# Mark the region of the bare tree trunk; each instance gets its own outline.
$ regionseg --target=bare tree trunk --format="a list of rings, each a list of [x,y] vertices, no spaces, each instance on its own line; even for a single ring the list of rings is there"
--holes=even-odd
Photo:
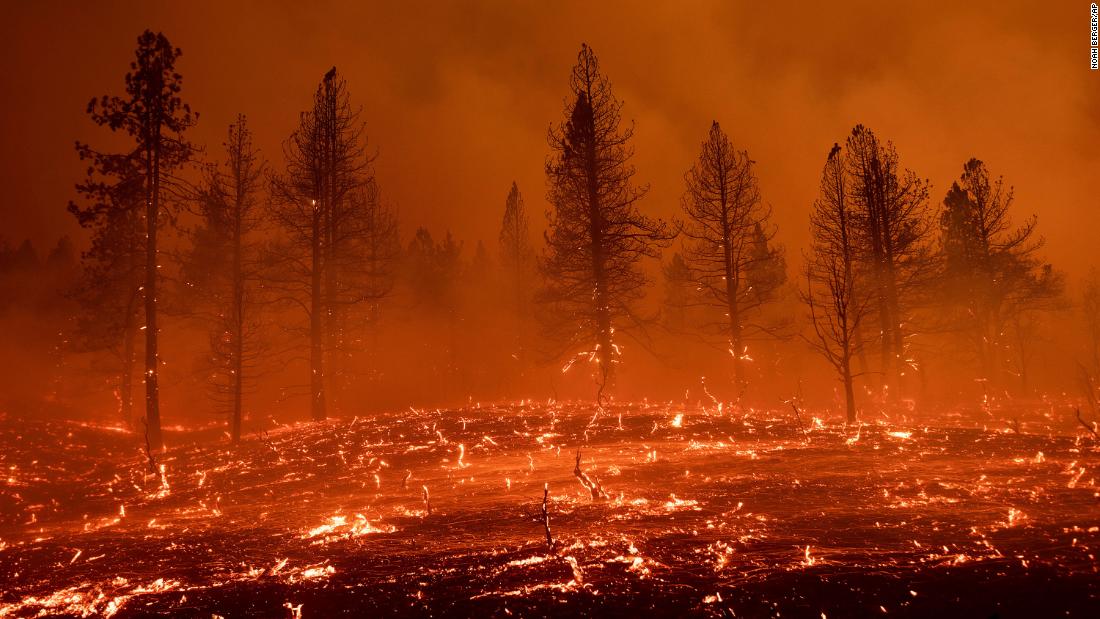
[[[894,269],[891,263],[887,270],[887,297],[890,313],[890,325],[891,329],[889,333],[891,347],[892,363],[893,361],[891,379],[895,389],[895,397],[901,396],[903,392],[902,378],[904,374],[905,361],[904,348],[904,335],[901,326],[901,313]]]
[[[744,384],[743,370],[741,357],[743,348],[740,315],[738,303],[738,290],[741,278],[736,270],[734,251],[731,245],[732,241],[729,232],[729,223],[723,214],[722,226],[723,230],[723,240],[727,311],[729,323],[731,353],[733,357],[733,377],[739,400]],[[727,209],[725,186],[723,182],[721,191],[723,210]]]
[[[311,305],[310,318],[311,349],[310,356],[311,374],[310,378],[311,400],[311,412],[314,420],[323,420],[327,417],[324,384],[323,357],[324,350],[323,333],[322,262],[322,213],[319,207],[314,203],[312,230]]]
[[[231,441],[235,444],[240,443],[243,412],[243,343],[240,336],[241,332],[238,330],[234,353],[233,406],[231,425]],[[242,316],[238,309],[238,317]],[[238,320],[238,328],[242,323]]]
[[[591,250],[595,285],[594,298],[597,321],[597,356],[600,368],[600,382],[597,400],[601,399],[604,390],[612,373],[613,354],[610,312],[608,307],[607,290],[608,285],[604,252],[604,223],[600,205],[595,146],[594,142],[591,138],[586,141],[585,162],[587,180]],[[592,120],[586,118],[588,127],[592,126]]]
[[[892,349],[891,330],[892,319],[890,313],[889,306],[881,279],[883,276],[880,271],[878,276],[881,280],[878,282],[877,303],[879,317],[880,335],[880,383],[884,390],[890,385],[892,374],[891,353]]]
[[[135,335],[132,320],[133,313],[131,312],[124,330],[123,339],[122,371],[120,378],[120,392],[119,396],[122,418],[128,427],[134,427],[133,410],[133,370],[135,362]]]
[[[324,98],[323,115],[320,120],[323,145],[322,157],[323,165],[321,190],[322,210],[325,215],[324,229],[324,311],[325,349],[328,359],[328,369],[329,403],[338,415],[343,387],[343,374],[345,370],[342,355],[344,348],[341,317],[339,310],[339,292],[340,280],[339,267],[341,214],[337,188],[338,152],[338,134],[337,103],[332,74],[324,79]]]
[[[231,427],[231,441],[235,444],[239,443],[241,436],[242,412],[244,333],[244,286],[242,264],[242,204],[243,200],[240,170],[236,175],[236,184],[238,195],[236,195],[233,249],[233,366],[232,388],[233,392],[233,406],[230,423]]]
[[[856,412],[853,381],[851,369],[851,356],[846,346],[842,358],[842,377],[845,391],[846,411],[846,415],[847,423],[851,424],[856,422]]]
[[[733,378],[739,397],[745,384],[742,359],[743,345],[739,309],[737,299],[737,284],[734,277],[727,277],[727,303],[729,318],[731,352],[733,357]]]
[[[159,212],[160,131],[159,122],[151,130],[152,135],[146,153],[146,222],[147,228],[144,294],[145,324],[145,365],[146,411],[145,420],[148,430],[148,440],[153,450],[163,449],[160,418],[158,374],[159,370],[157,308],[157,273],[158,269],[157,248],[157,232]]]
[[[862,325],[857,325],[853,331],[853,348],[858,351],[856,355],[859,365],[859,369],[862,374],[866,375],[869,370],[867,357],[865,347],[863,346],[864,340]],[[849,273],[849,278],[852,276]]]

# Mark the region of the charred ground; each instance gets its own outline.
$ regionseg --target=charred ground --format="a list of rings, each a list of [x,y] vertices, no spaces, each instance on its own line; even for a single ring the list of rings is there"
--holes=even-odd
[[[153,475],[134,436],[109,427],[63,422],[0,422],[4,483],[0,485],[0,616],[323,616],[367,614],[457,616],[556,615],[851,616],[923,616],[939,611],[976,616],[1095,616],[1100,607],[1095,549],[1100,542],[1095,464],[1100,448],[1086,435],[1075,436],[1073,413],[1054,407],[1029,415],[1017,412],[1019,431],[1005,428],[1006,411],[900,416],[850,428],[782,410],[736,412],[665,405],[621,405],[599,413],[582,404],[519,404],[393,414],[291,426],[255,433],[238,448],[210,443],[221,428],[169,431],[170,449],[157,459],[164,475]],[[584,472],[598,480],[611,498],[594,501],[572,472],[578,447]],[[553,550],[547,548],[540,514],[543,486],[548,483]]]

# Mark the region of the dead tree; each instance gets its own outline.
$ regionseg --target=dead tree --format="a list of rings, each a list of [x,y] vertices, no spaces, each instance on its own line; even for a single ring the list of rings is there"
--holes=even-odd
[[[721,319],[708,324],[724,335],[726,347],[732,358],[734,382],[740,392],[747,383],[743,363],[750,358],[745,339],[774,333],[774,329],[761,320],[761,309],[774,300],[786,280],[785,261],[782,248],[774,245],[775,227],[771,222],[771,209],[762,204],[757,180],[747,151],[737,151],[715,120],[703,145],[698,160],[685,175],[686,189],[682,199],[682,208],[687,218],[682,232],[688,239],[685,255],[692,278],[702,291],[704,302],[718,310]]]
[[[554,541],[552,536],[550,527],[549,504],[549,496],[548,483],[544,483],[544,493],[541,508],[541,517],[545,535],[548,550],[552,551],[554,547]]]
[[[819,196],[813,206],[811,217],[812,246],[805,267],[806,288],[800,293],[808,308],[813,335],[805,339],[836,371],[844,389],[847,421],[852,424],[856,419],[852,361],[862,343],[857,337],[857,331],[868,310],[868,301],[858,280],[853,221],[843,155],[839,145],[834,145],[827,158],[822,177]]]
[[[548,139],[552,153],[546,164],[549,200],[547,246],[539,266],[545,282],[538,295],[546,340],[554,343],[553,357],[572,352],[597,364],[598,401],[609,381],[620,356],[616,333],[638,333],[645,323],[636,306],[648,281],[639,264],[644,257],[657,257],[660,248],[673,238],[662,222],[641,215],[636,205],[649,188],[634,185],[633,151],[629,144],[634,129],[621,127],[622,103],[614,97],[609,79],[600,72],[598,60],[589,46],[583,44],[570,77],[571,96],[566,103],[565,122],[550,129]]]
[[[113,131],[123,131],[133,142],[134,148],[124,157],[98,152],[83,144],[77,146],[82,158],[93,160],[93,176],[97,170],[107,177],[128,176],[133,171],[131,164],[136,162],[142,190],[141,208],[143,212],[145,232],[144,246],[145,258],[142,297],[144,309],[146,411],[145,415],[151,445],[155,450],[163,447],[159,400],[159,329],[157,320],[159,271],[158,238],[162,214],[172,201],[173,173],[191,161],[194,149],[183,137],[183,133],[195,124],[196,117],[181,97],[182,77],[174,68],[181,51],[173,47],[164,35],[146,30],[137,39],[136,57],[126,78],[126,93],[123,97],[105,96],[89,102],[88,113],[96,124],[109,127]]]
[[[229,127],[223,164],[208,168],[197,196],[198,210],[202,222],[192,235],[192,248],[183,269],[188,290],[204,308],[203,314],[210,328],[211,385],[216,404],[227,413],[231,442],[240,442],[244,394],[253,369],[262,351],[255,335],[258,328],[256,313],[260,294],[261,258],[256,236],[262,221],[261,188],[265,165],[252,143],[252,135],[244,115],[239,115],[236,122]]]

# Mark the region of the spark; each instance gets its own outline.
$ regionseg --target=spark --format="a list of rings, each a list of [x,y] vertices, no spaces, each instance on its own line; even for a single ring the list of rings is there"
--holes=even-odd
[[[801,564],[806,567],[810,567],[816,564],[818,560],[811,556],[811,547],[807,545],[804,550],[804,558]]]

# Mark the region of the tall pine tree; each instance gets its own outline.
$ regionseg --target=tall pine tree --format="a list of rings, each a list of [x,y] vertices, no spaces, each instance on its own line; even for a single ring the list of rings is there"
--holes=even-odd
[[[691,272],[704,294],[703,299],[717,310],[718,318],[708,325],[724,337],[733,362],[733,379],[740,393],[747,382],[743,363],[750,358],[746,338],[773,332],[765,320],[763,308],[775,299],[786,278],[783,250],[772,244],[775,232],[770,209],[763,205],[752,162],[747,152],[736,150],[717,122],[713,122],[698,159],[685,176],[686,188],[681,204],[687,217],[682,233],[688,238],[685,255]]]
[[[135,172],[141,184],[140,208],[144,219],[144,274],[142,288],[144,311],[146,406],[144,420],[151,449],[162,449],[159,391],[159,368],[157,294],[159,279],[158,235],[162,213],[173,201],[174,173],[191,161],[194,148],[182,135],[194,124],[197,117],[181,97],[182,77],[174,68],[181,53],[164,35],[146,30],[138,39],[136,56],[125,79],[125,96],[105,96],[89,102],[88,113],[94,122],[115,132],[122,131],[134,142],[134,148],[121,155],[99,152],[84,144],[77,145],[81,158],[93,161],[89,176],[110,179],[132,179]]]
[[[637,307],[648,280],[640,266],[642,258],[659,256],[659,249],[673,237],[662,223],[642,215],[636,205],[648,189],[634,185],[633,150],[629,144],[634,128],[621,126],[622,103],[614,96],[609,79],[601,73],[597,57],[588,45],[582,45],[569,82],[571,95],[565,108],[565,122],[549,130],[549,142],[553,152],[546,165],[551,210],[548,215],[547,247],[539,266],[546,282],[538,297],[543,305],[544,328],[549,340],[559,345],[558,356],[581,348],[574,358],[589,358],[597,363],[598,400],[601,396],[620,357],[616,334],[636,332],[644,323]]]

